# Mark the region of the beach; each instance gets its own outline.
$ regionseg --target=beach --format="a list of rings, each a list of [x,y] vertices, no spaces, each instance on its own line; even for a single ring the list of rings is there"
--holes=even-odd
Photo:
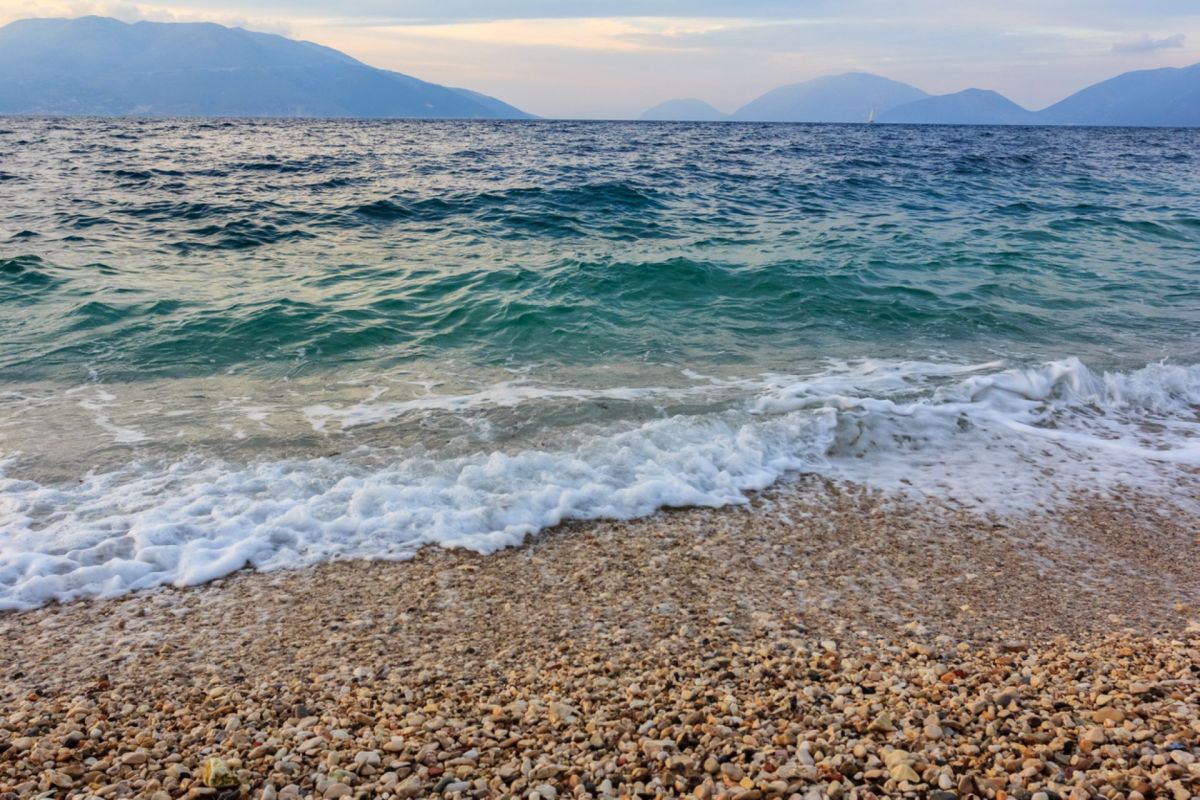
[[[333,119],[29,118],[0,123],[0,800],[19,798],[593,798],[1187,800],[1200,793],[1200,332],[1198,132],[1168,129]]]
[[[0,701],[0,797],[600,797],[774,798],[779,797],[1190,798],[1200,791],[1200,529],[1194,516],[1134,493],[1078,498],[1051,511],[1005,517],[805,478],[754,497],[747,507],[666,511],[634,522],[573,522],[541,533],[521,546],[485,556],[458,549],[424,548],[411,561],[349,561],[278,572],[241,572],[199,587],[161,589],[0,615],[6,652]]]

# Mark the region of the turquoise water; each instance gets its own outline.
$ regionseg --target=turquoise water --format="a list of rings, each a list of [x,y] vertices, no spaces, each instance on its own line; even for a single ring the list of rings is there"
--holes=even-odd
[[[269,568],[344,557],[405,557],[425,543],[504,547],[566,517],[640,516],[664,505],[741,503],[748,491],[809,470],[995,511],[998,503],[1045,508],[1076,492],[1130,486],[1176,496],[1179,474],[1195,466],[1200,352],[1200,137],[1195,130],[696,124],[1,119],[0,124],[0,603],[13,606],[210,578],[247,564]]]

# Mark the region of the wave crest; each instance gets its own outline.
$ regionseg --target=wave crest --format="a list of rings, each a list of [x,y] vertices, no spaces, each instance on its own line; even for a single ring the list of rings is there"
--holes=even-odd
[[[163,584],[185,585],[210,580],[240,568],[278,569],[344,558],[405,558],[429,543],[492,552],[567,519],[634,518],[668,506],[735,504],[792,473],[813,473],[992,513],[1055,508],[1080,492],[1103,493],[1131,487],[1181,504],[1190,501],[1177,487],[1200,467],[1200,366],[1154,364],[1133,372],[1096,374],[1074,358],[1030,368],[1004,370],[1002,364],[948,364],[885,361],[832,364],[818,373],[732,382],[695,377],[697,393],[707,386],[745,391],[744,403],[724,410],[573,429],[554,448],[483,452],[453,458],[411,450],[370,466],[342,457],[272,460],[243,464],[193,457],[169,463],[142,461],[112,472],[89,474],[76,484],[50,485],[10,476],[13,465],[0,463],[0,526],[10,533],[0,542],[0,608],[27,608],[53,600],[116,594]],[[406,414],[430,411],[440,402],[433,397],[419,404],[357,409],[311,408],[310,417],[320,433],[332,417],[348,426],[394,424]],[[546,399],[592,401],[595,393],[498,387],[474,397],[444,397],[446,412]],[[602,397],[653,398],[665,390],[609,389]]]

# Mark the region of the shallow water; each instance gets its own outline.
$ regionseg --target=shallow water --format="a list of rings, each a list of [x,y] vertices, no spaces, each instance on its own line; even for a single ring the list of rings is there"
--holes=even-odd
[[[1193,130],[965,128],[819,125],[0,119],[0,608],[208,579],[246,565],[281,567],[340,557],[404,557],[428,542],[495,550],[563,519],[644,515],[664,505],[729,503],[800,470],[993,511],[1053,506],[1077,491],[1113,492],[1126,484],[1184,504],[1178,485],[1200,465],[1200,134]]]

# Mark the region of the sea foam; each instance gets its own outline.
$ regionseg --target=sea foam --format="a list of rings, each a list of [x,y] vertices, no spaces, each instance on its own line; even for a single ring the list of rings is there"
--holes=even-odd
[[[63,485],[19,478],[14,457],[0,463],[0,609],[28,609],[55,600],[107,596],[167,584],[191,586],[243,568],[280,569],[350,558],[403,559],[430,543],[491,553],[565,520],[637,518],[665,507],[735,505],[790,474],[811,473],[992,514],[1056,508],[1082,491],[1101,495],[1129,487],[1180,504],[1191,502],[1178,487],[1200,463],[1200,366],[1155,364],[1130,373],[1094,373],[1074,358],[1029,368],[1006,369],[999,363],[963,365],[895,361],[832,363],[815,374],[729,381],[692,374],[698,386],[743,391],[743,400],[724,410],[577,429],[550,449],[483,452],[450,458],[429,452],[397,454],[382,467],[345,457],[267,459],[245,463],[195,456],[177,460],[143,459]],[[468,398],[457,396],[405,406],[310,407],[309,417],[320,432],[332,418],[342,425],[400,424],[405,413],[440,403],[450,410],[555,397],[570,400],[574,391],[500,386]],[[598,396],[637,400],[668,391],[655,389],[602,389]]]

